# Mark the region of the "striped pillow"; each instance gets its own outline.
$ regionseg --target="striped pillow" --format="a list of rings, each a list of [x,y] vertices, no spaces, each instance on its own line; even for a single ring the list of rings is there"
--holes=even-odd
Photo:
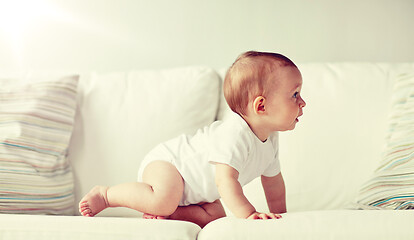
[[[27,81],[12,79],[0,79],[0,213],[56,214],[73,215],[74,211],[74,186],[71,168],[66,158],[67,150],[73,127],[76,108],[76,97],[78,76],[70,76],[51,81],[45,80],[36,80]]]
[[[399,76],[395,84],[392,100],[392,109],[387,139],[387,146],[382,160],[372,179],[367,182],[360,191],[357,202],[360,207],[364,209],[414,209],[414,74],[405,74]]]

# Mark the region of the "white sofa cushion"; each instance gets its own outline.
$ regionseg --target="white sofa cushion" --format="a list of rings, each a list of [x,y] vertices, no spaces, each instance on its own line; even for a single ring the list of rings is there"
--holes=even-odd
[[[382,161],[379,164],[379,166],[374,175],[362,188],[357,201],[362,208],[371,207],[376,207],[386,209],[414,209],[414,72],[409,74],[403,74],[398,77],[394,87],[392,99],[392,107],[387,137],[387,144]]]
[[[302,95],[307,103],[299,123],[294,131],[281,133],[280,142],[281,148],[280,153],[282,168],[286,183],[288,211],[296,211],[328,209],[340,209],[346,207],[354,200],[359,188],[376,166],[381,156],[387,124],[389,102],[392,90],[393,80],[390,76],[390,66],[378,64],[362,63],[343,63],[339,64],[304,64],[299,66],[303,76],[303,86]]]
[[[100,217],[96,218],[89,218],[78,216],[48,216],[20,215],[0,214],[0,238],[3,240],[42,240],[49,239],[84,240],[88,239],[99,240],[112,240],[117,239],[128,240],[159,239],[157,240],[170,239],[195,240],[200,229],[198,225],[189,222],[164,220],[151,220],[136,218],[122,218],[110,217],[104,218]]]
[[[353,239],[398,240],[413,239],[412,227],[414,219],[414,215],[409,211],[377,211],[355,210],[330,210],[328,211],[314,211],[298,212],[283,214],[281,219],[273,220],[254,220],[238,219],[231,217],[223,218],[210,223],[199,233],[197,240],[222,240],[267,239],[290,240],[318,240],[325,239],[346,240]]]
[[[95,185],[113,185],[125,182],[136,181],[138,168],[142,159],[153,147],[161,142],[177,136],[183,133],[194,133],[197,129],[209,124],[215,119],[219,96],[219,78],[215,71],[206,67],[189,67],[173,69],[152,70],[82,75],[79,84],[79,100],[80,105],[77,113],[74,133],[69,151],[69,156],[74,168],[76,183],[76,199],[78,200]],[[135,215],[134,211],[123,212],[119,209],[109,209],[99,214],[110,216]]]
[[[73,127],[76,108],[76,96],[78,76],[57,77],[38,73],[20,78],[12,78],[0,79],[0,209],[0,213],[62,214],[73,215],[74,191],[72,170],[66,156]]]

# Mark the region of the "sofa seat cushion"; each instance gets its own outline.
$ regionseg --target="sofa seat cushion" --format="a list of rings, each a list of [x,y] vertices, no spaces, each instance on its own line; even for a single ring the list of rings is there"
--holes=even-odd
[[[0,238],[4,240],[13,239],[13,240],[26,239],[34,240],[38,239],[45,240],[51,239],[55,240],[66,239],[78,239],[76,240],[88,239],[103,240],[124,239],[122,240],[135,239],[196,239],[197,235],[200,230],[200,227],[192,223],[182,221],[164,220],[147,220],[139,218],[127,218],[101,217],[89,218],[77,216],[49,216],[0,214]]]
[[[298,212],[283,214],[282,219],[274,220],[255,220],[237,219],[233,217],[223,218],[210,223],[201,231],[198,237],[199,240],[216,239],[214,240],[227,239],[225,240],[235,239],[239,240],[246,239],[263,239],[294,240],[296,239],[305,240],[336,239],[334,240],[365,239],[387,240],[390,239],[396,240],[401,239],[413,239],[414,235],[412,229],[412,225],[414,221],[414,215],[409,211],[381,211],[359,210],[327,210],[325,211],[320,211]]]

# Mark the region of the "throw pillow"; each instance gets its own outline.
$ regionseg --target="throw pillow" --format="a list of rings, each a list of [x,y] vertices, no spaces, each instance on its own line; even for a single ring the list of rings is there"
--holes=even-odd
[[[66,155],[73,127],[76,108],[76,99],[78,76],[70,76],[53,80],[21,79],[0,79],[0,213],[56,214],[63,215],[74,215],[74,188],[72,172]]]
[[[357,200],[358,205],[363,209],[414,209],[414,74],[404,74],[399,76],[395,84],[392,100],[392,105],[391,114],[387,138],[387,145],[381,162],[373,177],[363,186]]]

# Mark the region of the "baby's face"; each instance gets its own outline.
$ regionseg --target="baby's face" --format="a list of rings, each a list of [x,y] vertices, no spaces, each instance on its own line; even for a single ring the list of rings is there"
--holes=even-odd
[[[267,114],[265,117],[265,125],[273,131],[280,131],[293,130],[299,120],[298,119],[303,113],[302,109],[306,104],[300,94],[302,86],[302,77],[300,71],[294,67],[285,67],[280,71],[273,73],[278,80],[273,81],[271,86],[269,86],[270,91],[266,100],[266,107]]]

